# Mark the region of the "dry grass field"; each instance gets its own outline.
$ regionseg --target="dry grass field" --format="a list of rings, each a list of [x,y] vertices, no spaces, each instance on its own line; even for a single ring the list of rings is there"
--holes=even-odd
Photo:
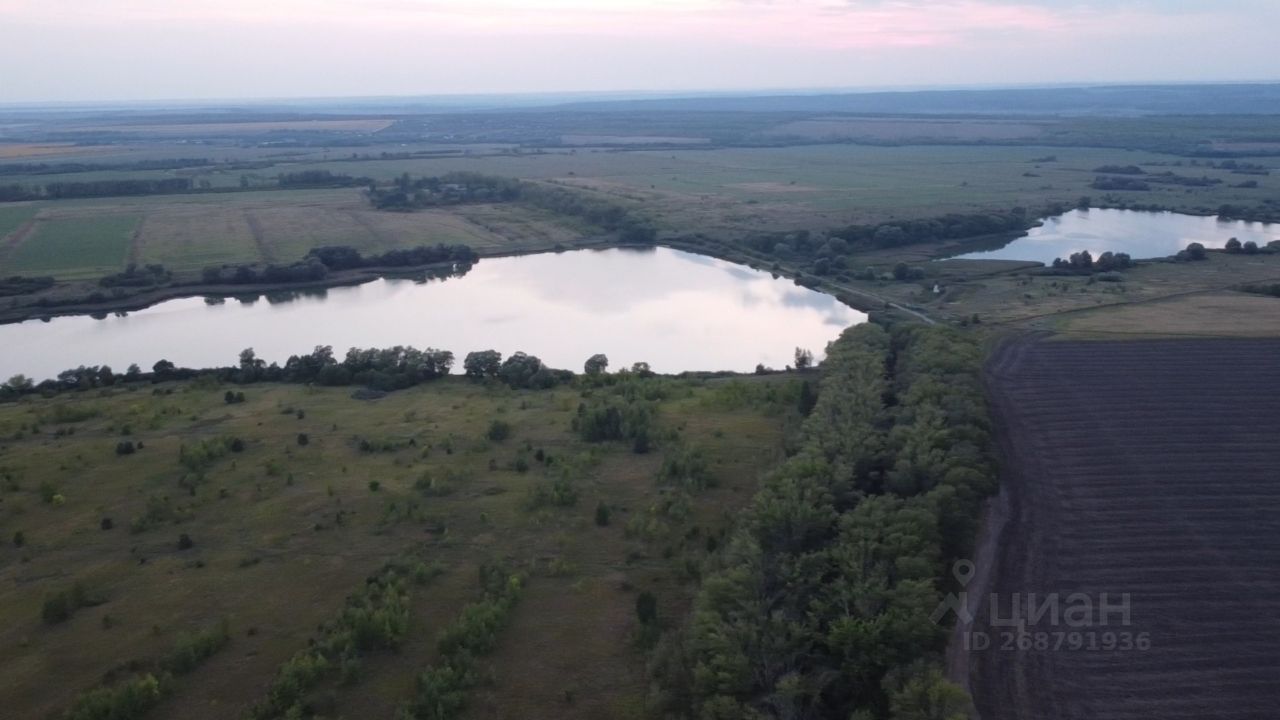
[[[937,120],[906,117],[898,118],[858,118],[837,116],[814,118],[784,123],[765,131],[765,135],[785,137],[797,137],[815,140],[840,140],[844,139],[905,141],[925,138],[933,140],[948,139],[964,141],[1026,139],[1037,137],[1045,131],[1044,125],[1021,121],[966,120]]]
[[[716,534],[754,491],[757,476],[780,456],[782,409],[795,395],[775,378],[715,382],[652,380],[660,431],[653,452],[638,456],[624,443],[583,443],[569,425],[585,393],[573,388],[518,392],[452,378],[369,401],[351,399],[351,389],[266,385],[244,386],[245,403],[224,404],[224,387],[205,382],[122,387],[0,405],[0,617],[0,664],[6,669],[0,703],[14,717],[44,717],[66,709],[76,694],[108,681],[131,662],[148,662],[170,649],[180,634],[225,619],[231,627],[230,645],[175,683],[176,690],[148,717],[216,720],[239,717],[262,696],[275,670],[387,560],[409,552],[444,573],[413,593],[411,628],[399,653],[369,653],[355,681],[330,687],[326,702],[344,717],[388,717],[412,694],[414,677],[435,657],[435,637],[477,593],[477,566],[496,559],[529,573],[528,591],[490,659],[494,679],[474,697],[472,717],[569,718],[625,717],[644,700],[644,652],[634,645],[636,593],[646,589],[659,597],[660,617],[672,618],[687,605],[692,587],[686,564],[705,555],[704,537]],[[697,448],[717,482],[714,488],[689,496],[680,512],[664,511],[671,494],[656,483],[659,466],[680,447]],[[54,624],[41,620],[42,600],[79,582],[102,601]],[[245,449],[215,457],[197,469],[179,462],[183,447],[242,437]],[[533,490],[564,477],[577,495],[570,504],[536,504]],[[510,437],[496,442],[485,435],[494,419],[510,423]],[[134,455],[118,456],[113,448],[124,439],[144,444]],[[600,502],[611,508],[608,526],[593,519]],[[779,388],[781,400],[765,400],[771,386]],[[361,438],[385,449],[361,450]],[[180,550],[183,533],[194,543]]]
[[[108,124],[74,125],[67,129],[79,132],[112,132],[166,137],[235,135],[282,131],[309,131],[374,133],[393,124],[395,120],[383,118],[361,118],[357,119],[324,120],[308,119],[284,121],[257,121],[202,123],[126,124]]]
[[[1280,337],[1280,299],[1238,292],[1210,292],[1201,294],[1179,296],[1164,300],[1106,308],[1070,315],[1059,324],[1064,337],[1076,338],[1171,337]]]
[[[1091,282],[1088,276],[1034,276],[1033,265],[1011,261],[961,261],[919,262],[931,275],[922,282],[854,281],[841,286],[872,293],[917,308],[938,319],[959,320],[977,314],[984,323],[1010,323],[1024,329],[1052,331],[1063,329],[1077,317],[1108,317],[1091,313],[1098,308],[1148,302],[1187,295],[1228,290],[1247,283],[1280,282],[1280,254],[1243,255],[1214,252],[1203,263],[1147,262],[1124,272],[1122,282]],[[884,257],[876,267],[892,267]],[[941,293],[933,293],[933,286],[938,285]]]
[[[13,162],[36,161],[44,161],[54,159],[64,159],[68,157],[94,156],[106,150],[105,147],[86,148],[72,143],[54,143],[42,144],[20,143],[6,143],[0,142],[0,161]]]

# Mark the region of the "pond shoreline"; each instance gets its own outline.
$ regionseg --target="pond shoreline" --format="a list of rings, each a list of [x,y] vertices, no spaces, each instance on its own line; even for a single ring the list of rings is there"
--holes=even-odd
[[[827,293],[767,272],[669,247],[622,247],[493,257],[469,267],[444,264],[415,269],[366,268],[279,290],[279,286],[178,286],[132,296],[127,302],[142,310],[84,314],[71,305],[46,321],[0,324],[0,342],[15,350],[4,358],[0,372],[39,377],[89,362],[118,367],[167,360],[186,368],[219,365],[228,360],[226,346],[254,348],[264,361],[284,363],[289,357],[318,346],[348,348],[434,347],[465,353],[492,350],[508,355],[522,351],[539,356],[554,367],[572,367],[601,352],[625,366],[644,361],[660,372],[729,370],[737,372],[788,365],[797,346],[822,351],[836,329],[866,321],[866,315]]]
[[[238,296],[296,292],[355,286],[383,279],[398,279],[448,269],[448,262],[427,265],[400,267],[373,267],[334,271],[322,280],[287,283],[258,283],[238,285],[195,283],[184,283],[146,289],[126,296],[95,302],[72,302],[52,306],[26,305],[0,309],[0,326],[36,320],[49,320],[57,317],[100,316],[142,310],[167,301],[198,297],[234,298]],[[632,249],[641,250],[662,247],[717,259],[765,272],[773,272],[794,281],[798,275],[794,268],[782,264],[776,271],[763,266],[760,260],[749,256],[689,242],[678,236],[644,246],[624,244],[612,239],[595,239],[562,247],[481,254],[479,260],[561,253],[582,250]],[[853,290],[824,280],[804,287],[836,298],[845,305],[861,312],[883,310],[888,306],[929,321],[915,311],[907,310],[881,297],[862,290]]]
[[[198,297],[233,298],[239,296],[294,292],[356,286],[383,279],[398,279],[452,268],[452,263],[436,263],[427,265],[396,267],[372,267],[332,271],[322,280],[287,283],[212,284],[200,282],[175,284],[145,289],[129,295],[92,302],[70,302],[63,304],[44,306],[32,304],[0,309],[0,325],[16,324],[33,320],[48,320],[58,317],[95,316],[142,310],[167,301]],[[634,247],[611,241],[589,241],[558,249],[543,249],[482,254],[479,260],[584,250],[599,250]]]

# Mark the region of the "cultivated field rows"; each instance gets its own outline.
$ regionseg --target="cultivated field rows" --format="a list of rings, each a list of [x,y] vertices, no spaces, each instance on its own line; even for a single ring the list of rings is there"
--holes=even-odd
[[[999,538],[993,588],[1007,609],[1013,593],[1086,593],[1097,607],[1103,592],[1115,602],[1129,592],[1131,626],[1119,626],[1113,612],[1110,626],[1073,627],[1033,625],[1029,632],[1147,633],[1150,649],[990,649],[971,656],[976,701],[984,718],[1271,718],[1280,690],[1280,624],[1280,477],[1280,341],[1243,339],[1116,342],[1016,341],[1001,347],[989,366],[990,393],[1006,438],[1008,522]],[[1000,636],[989,615],[979,618],[979,628]]]

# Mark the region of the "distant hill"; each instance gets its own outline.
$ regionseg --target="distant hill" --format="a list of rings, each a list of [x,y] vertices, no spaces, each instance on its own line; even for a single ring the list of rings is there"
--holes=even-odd
[[[555,106],[557,110],[607,111],[667,111],[830,112],[851,113],[1078,115],[1126,116],[1184,114],[1280,114],[1280,83],[1256,83],[1248,84],[1153,85],[967,90],[946,90],[774,95],[709,96],[572,102]]]

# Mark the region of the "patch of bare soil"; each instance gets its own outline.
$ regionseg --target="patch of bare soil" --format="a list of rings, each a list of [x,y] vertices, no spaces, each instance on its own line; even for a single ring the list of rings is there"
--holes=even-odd
[[[990,587],[970,586],[982,594],[973,631],[986,634],[990,648],[969,650],[970,678],[976,705],[985,720],[1023,719],[1270,718],[1280,704],[1280,459],[1280,339],[1221,339],[1076,342],[1029,339],[1008,343],[994,354],[986,373],[1005,457],[1003,525],[978,564],[991,573]],[[1021,609],[1022,625],[1002,624],[1017,617],[1015,602]],[[1065,611],[1089,605],[1088,616]],[[1029,609],[1046,609],[1038,619]],[[1056,597],[1059,610],[1045,605]]]

